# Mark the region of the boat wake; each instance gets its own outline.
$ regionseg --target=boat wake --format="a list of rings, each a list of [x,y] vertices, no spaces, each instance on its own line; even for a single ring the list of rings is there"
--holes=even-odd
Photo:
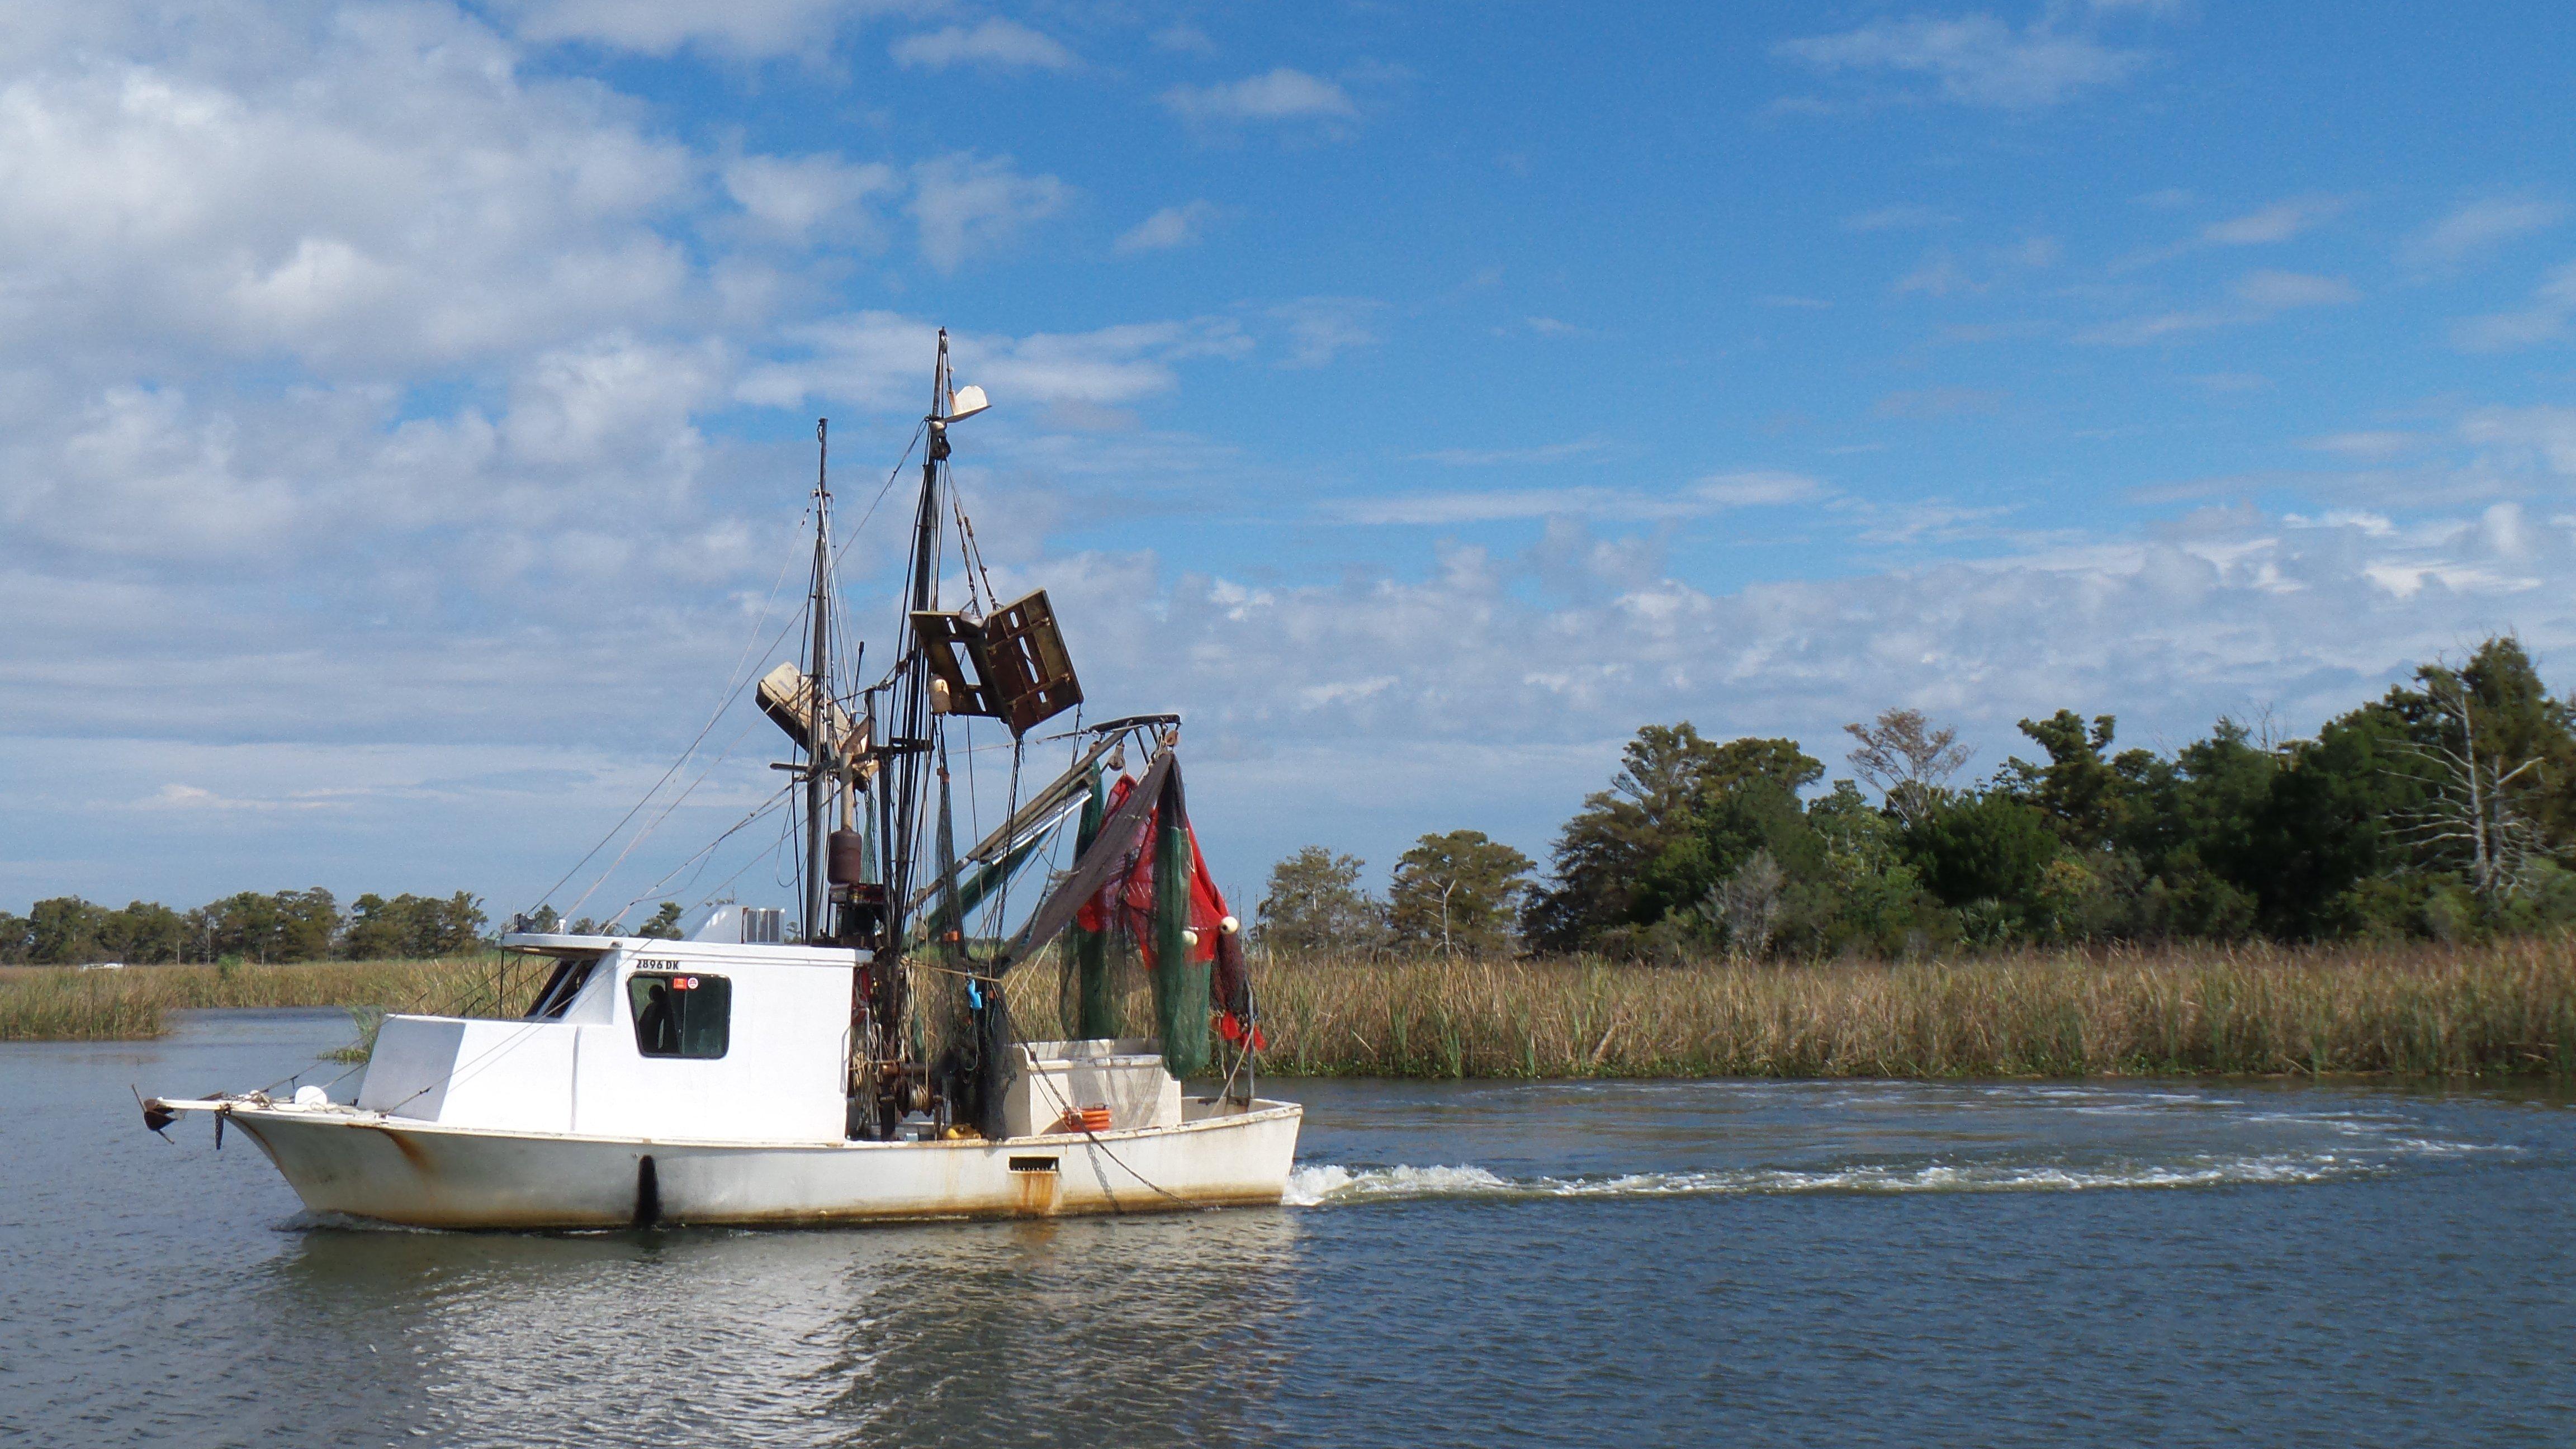
[[[1815,1193],[2013,1192],[2210,1187],[2226,1185],[2314,1183],[2380,1175],[2390,1169],[2385,1155],[2318,1153],[2196,1158],[2157,1163],[2055,1164],[1956,1164],[1870,1165],[1811,1171],[1763,1168],[1512,1178],[1472,1165],[1356,1169],[1334,1164],[1305,1165],[1292,1171],[1283,1201],[1289,1206],[1314,1207],[1414,1200],[1618,1200]]]

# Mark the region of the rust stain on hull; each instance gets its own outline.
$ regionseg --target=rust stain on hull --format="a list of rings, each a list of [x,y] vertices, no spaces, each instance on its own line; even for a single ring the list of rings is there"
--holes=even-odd
[[[375,1123],[355,1124],[357,1129],[379,1133],[387,1139],[413,1168],[425,1175],[432,1171],[427,1154],[411,1134]]]

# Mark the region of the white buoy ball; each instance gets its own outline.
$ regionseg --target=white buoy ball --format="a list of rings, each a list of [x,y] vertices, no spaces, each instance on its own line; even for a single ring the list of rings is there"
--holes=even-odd
[[[1195,948],[1199,943],[1199,933],[1194,929],[1185,928],[1181,934],[1182,941],[1186,947]]]
[[[1236,935],[1240,929],[1240,923],[1238,918],[1232,915],[1228,915],[1220,919],[1219,926],[1220,931],[1227,935]]]

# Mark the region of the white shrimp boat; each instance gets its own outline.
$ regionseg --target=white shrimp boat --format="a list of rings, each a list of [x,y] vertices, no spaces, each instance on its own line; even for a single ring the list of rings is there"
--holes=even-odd
[[[759,706],[797,741],[790,768],[805,810],[796,941],[777,910],[719,906],[689,940],[515,929],[501,943],[549,968],[525,1014],[507,1018],[395,1014],[382,1023],[353,1103],[314,1089],[149,1101],[146,1126],[211,1113],[265,1150],[310,1210],[437,1229],[832,1223],[1277,1204],[1285,1192],[1303,1109],[1254,1095],[1254,1057],[1261,1040],[1236,925],[1199,862],[1180,787],[1177,718],[1143,715],[1075,731],[1072,765],[1042,791],[1016,791],[1022,739],[1034,724],[1079,706],[1080,692],[1043,591],[1004,605],[971,591],[966,609],[943,612],[938,601],[944,519],[973,544],[945,467],[948,424],[983,409],[977,389],[951,389],[942,333],[906,584],[905,648],[881,681],[835,683],[830,490],[818,476],[810,655],[759,681]],[[1014,800],[1026,799],[964,857],[950,851],[946,732],[957,719],[1003,721],[1014,744]],[[1003,983],[1060,936],[1072,1040],[1025,1039],[1014,1031]],[[981,944],[969,937],[970,911],[997,917],[1012,875],[1079,815],[1074,855],[1015,930]],[[1143,961],[1153,986],[1155,1036],[1120,1035],[1111,959],[1122,944]],[[1141,779],[1106,780],[1134,746],[1148,757]],[[1181,1077],[1207,1075],[1223,1084],[1188,1096]]]

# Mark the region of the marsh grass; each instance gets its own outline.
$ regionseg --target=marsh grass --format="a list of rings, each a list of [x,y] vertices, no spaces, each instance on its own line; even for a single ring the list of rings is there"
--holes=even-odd
[[[135,1040],[166,1034],[171,1011],[220,1008],[340,1007],[350,1010],[362,1034],[367,1012],[485,1010],[495,997],[495,958],[470,957],[429,961],[339,962],[256,965],[133,966],[115,971],[25,967],[0,968],[0,1040]],[[519,971],[503,987],[504,997],[533,992],[534,983],[521,983]]]
[[[1434,1077],[2015,1077],[2382,1074],[2415,1077],[2576,1076],[2576,941],[2552,937],[2470,946],[2208,947],[2029,954],[1901,964],[1858,962],[1645,966],[1586,960],[1280,959],[1256,966],[1269,1074]],[[0,1040],[143,1038],[163,1033],[171,1010],[224,1007],[338,1006],[351,1009],[358,1036],[387,1010],[516,1014],[532,996],[542,974],[519,969],[503,979],[491,957],[438,961],[128,968],[117,972],[0,967]],[[1016,1022],[1027,1036],[1051,1030],[1060,995],[1053,972],[1030,970],[1010,980]],[[1130,991],[1129,1019],[1148,1020],[1141,992]]]
[[[2466,947],[2208,947],[2020,955],[1917,963],[1704,964],[1654,967],[1575,960],[1275,961],[1261,974],[1267,1069],[1281,1074],[1437,1077],[1841,1077],[1914,1078],[2373,1073],[2425,1077],[2576,1075],[2576,945],[2555,938]]]

